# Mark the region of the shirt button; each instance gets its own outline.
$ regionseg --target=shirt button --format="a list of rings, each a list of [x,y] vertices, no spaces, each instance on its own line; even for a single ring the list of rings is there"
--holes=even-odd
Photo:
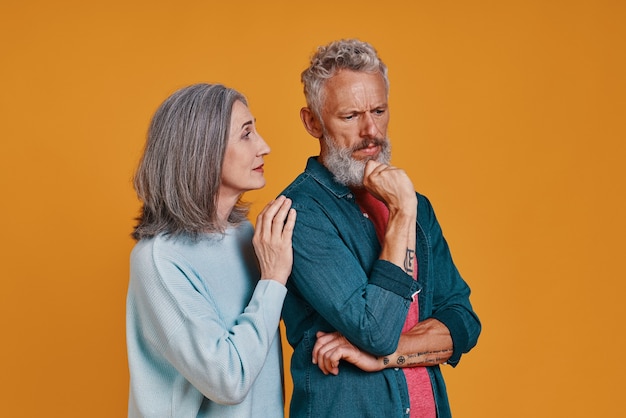
[[[405,412],[406,415],[409,415],[410,413],[410,408],[407,408]]]
[[[363,215],[365,218],[369,218],[369,215],[367,213],[363,213]]]

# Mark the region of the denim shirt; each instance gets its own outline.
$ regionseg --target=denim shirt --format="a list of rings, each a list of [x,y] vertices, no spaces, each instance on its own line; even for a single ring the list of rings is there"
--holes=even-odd
[[[294,387],[290,409],[290,417],[407,417],[411,409],[403,370],[393,368],[371,373],[365,372],[346,362],[341,362],[338,376],[324,375],[312,361],[312,351],[318,330],[327,332],[338,331],[360,348],[378,357],[395,352],[413,295],[418,291],[419,319],[436,318],[447,326],[452,336],[454,351],[448,363],[455,367],[463,353],[467,352],[476,344],[481,325],[469,301],[470,289],[458,273],[429,201],[418,193],[418,205],[416,255],[419,272],[418,282],[414,280],[395,264],[378,259],[381,249],[373,224],[363,215],[350,189],[334,180],[332,174],[312,156],[303,172],[282,193],[292,200],[298,215],[293,237],[294,261],[283,312],[287,338],[294,351],[291,362],[291,371]],[[445,385],[439,366],[427,367],[432,382],[438,417],[451,417]]]

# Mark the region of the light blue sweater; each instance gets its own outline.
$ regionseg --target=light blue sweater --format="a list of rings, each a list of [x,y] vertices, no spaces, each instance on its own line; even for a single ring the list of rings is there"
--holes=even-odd
[[[253,227],[248,221],[238,227],[228,229],[225,236],[218,234],[205,235],[197,242],[181,238],[173,239],[162,236],[138,241],[131,254],[130,280],[127,298],[127,345],[130,374],[129,417],[283,417],[281,345],[278,326],[286,288],[274,280],[258,281],[259,273],[252,243]]]

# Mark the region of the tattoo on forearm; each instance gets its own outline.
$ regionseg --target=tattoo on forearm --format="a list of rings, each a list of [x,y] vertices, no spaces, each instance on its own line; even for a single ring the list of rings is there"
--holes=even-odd
[[[452,353],[453,349],[446,349],[442,350],[438,350],[425,352],[420,352],[403,356],[399,356],[396,360],[396,364],[399,366],[405,365],[409,366],[420,365],[432,365],[439,364],[449,358],[448,354]],[[389,360],[386,357],[385,360]],[[389,363],[387,361],[385,364]]]
[[[413,273],[414,267],[414,257],[415,251],[409,248],[407,248],[404,263],[404,268],[406,273],[411,274]]]

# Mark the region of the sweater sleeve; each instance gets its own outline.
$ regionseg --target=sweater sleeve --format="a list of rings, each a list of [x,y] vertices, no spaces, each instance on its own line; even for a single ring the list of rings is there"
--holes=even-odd
[[[131,265],[131,274],[136,276],[134,292],[139,314],[140,325],[146,344],[145,350],[156,350],[161,357],[206,397],[219,404],[236,404],[243,401],[262,368],[271,346],[277,335],[281,311],[286,289],[282,284],[272,280],[262,280],[257,283],[251,298],[233,325],[226,324],[216,302],[217,297],[231,297],[227,294],[214,294],[203,289],[194,269],[174,253],[168,253],[158,257],[147,257]]]
[[[264,280],[258,282],[251,300],[245,310],[240,316],[235,326],[226,330],[216,313],[209,313],[199,316],[186,318],[184,323],[170,339],[164,355],[206,397],[218,403],[227,404],[238,404],[244,399],[262,368],[271,345],[278,331],[282,303],[286,293],[286,288],[274,280]]]

